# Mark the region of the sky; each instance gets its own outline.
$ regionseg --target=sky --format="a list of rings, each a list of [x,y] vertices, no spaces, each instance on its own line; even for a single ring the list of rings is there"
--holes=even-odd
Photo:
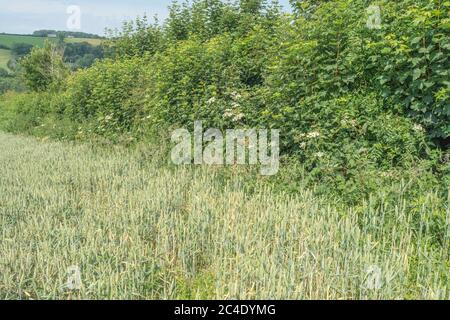
[[[172,2],[169,0],[0,0],[0,33],[29,34],[36,30],[46,29],[57,30],[69,30],[104,35],[105,28],[120,28],[123,21],[130,20],[145,13],[150,17],[157,15],[160,20],[164,20],[167,16],[167,6]],[[72,25],[67,23],[74,15],[66,10],[71,6],[78,6],[80,9],[80,29],[68,29]],[[280,4],[288,8],[289,0],[279,0]]]

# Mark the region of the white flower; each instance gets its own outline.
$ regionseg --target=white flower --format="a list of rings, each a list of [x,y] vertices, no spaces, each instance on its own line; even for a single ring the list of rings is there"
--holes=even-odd
[[[414,124],[413,129],[414,131],[418,132],[422,132],[424,131],[423,127],[419,124]]]
[[[318,158],[322,158],[326,155],[322,152],[319,152],[314,155]]]
[[[232,92],[231,95],[233,99],[237,99],[236,100],[241,98],[242,96],[237,92]]]
[[[320,137],[320,133],[318,132],[311,132],[307,134],[307,138],[311,139]]]
[[[244,118],[244,114],[242,113],[237,114],[235,115],[233,120],[236,122],[237,122],[243,119]]]
[[[211,97],[207,102],[208,105],[210,105],[216,102],[216,98],[215,97]]]
[[[233,112],[231,111],[233,110],[227,109],[226,109],[223,115],[225,118],[230,118],[234,116]]]

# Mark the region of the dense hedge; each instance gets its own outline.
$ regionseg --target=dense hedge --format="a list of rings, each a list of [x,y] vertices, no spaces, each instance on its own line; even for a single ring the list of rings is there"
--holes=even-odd
[[[220,1],[198,1],[191,5],[173,5],[169,19],[163,26],[147,23],[145,19],[127,25],[118,38],[109,41],[106,50],[111,58],[97,63],[90,68],[72,73],[62,84],[45,91],[7,98],[4,103],[3,127],[52,134],[53,130],[58,137],[81,138],[100,136],[117,142],[124,137],[135,139],[175,126],[191,126],[195,120],[203,120],[206,125],[224,128],[248,126],[278,128],[282,130],[283,154],[303,163],[314,178],[346,189],[348,180],[362,186],[361,172],[372,169],[376,172],[387,172],[392,169],[413,166],[421,159],[433,162],[430,168],[441,173],[449,169],[445,155],[450,131],[448,43],[448,1],[425,0],[377,1],[382,13],[381,29],[367,28],[367,9],[371,2],[363,0],[303,1],[294,15],[283,14],[274,6],[267,6],[264,1],[242,1],[240,5],[227,4]]]

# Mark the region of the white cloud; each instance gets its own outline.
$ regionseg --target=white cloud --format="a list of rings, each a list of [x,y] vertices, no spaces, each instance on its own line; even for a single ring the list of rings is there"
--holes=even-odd
[[[5,13],[16,14],[25,14],[29,13],[36,14],[44,14],[61,13],[65,12],[66,5],[62,3],[64,1],[53,1],[49,0],[35,1],[2,1],[0,3],[0,11]]]
[[[69,16],[66,11],[68,6],[72,5],[76,5],[80,6],[81,12],[81,31],[85,32],[103,34],[104,28],[120,28],[123,21],[133,19],[146,13],[150,16],[156,14],[163,19],[166,15],[169,0],[160,0],[148,1],[138,0],[126,2],[115,0],[39,0],[17,0],[13,1],[5,0],[0,0],[0,32],[17,33],[31,33],[38,29],[51,29],[66,30],[66,21]]]
[[[130,20],[142,15],[146,13],[148,17],[152,17],[156,14],[161,21],[165,19],[168,11],[167,7],[172,0],[65,0],[0,0],[0,32],[17,33],[31,33],[36,30],[41,29],[51,29],[66,30],[66,22],[69,16],[66,11],[67,7],[71,5],[78,5],[81,9],[81,31],[91,33],[102,34],[105,28],[120,28],[123,21]],[[286,4],[289,0],[283,0],[280,2]]]

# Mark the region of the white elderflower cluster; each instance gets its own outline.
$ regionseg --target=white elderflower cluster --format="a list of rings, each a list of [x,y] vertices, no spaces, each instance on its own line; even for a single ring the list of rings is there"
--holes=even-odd
[[[230,108],[225,109],[223,116],[225,118],[230,119],[234,122],[239,122],[244,119],[245,115],[240,110],[241,106],[238,100],[242,98],[241,94],[240,94],[236,92],[232,92],[230,95],[232,99],[231,106]]]
[[[311,132],[306,135],[306,136],[308,139],[312,139],[319,138],[321,136],[320,133],[321,132],[313,131],[315,132]]]
[[[413,129],[414,131],[419,132],[423,132],[425,131],[423,127],[421,126],[423,125],[418,124],[414,124]]]
[[[211,105],[215,103],[216,102],[216,98],[215,97],[211,97],[206,103],[208,104],[206,105]]]
[[[357,125],[357,121],[354,119],[345,118],[341,120],[341,125],[347,127],[345,126],[356,127]]]
[[[238,122],[244,119],[245,115],[241,112],[236,112],[235,110],[231,109],[226,109],[223,115],[225,119],[226,118],[230,119],[234,122]]]
[[[321,152],[317,152],[315,155],[315,157],[319,158],[323,158],[325,155],[325,153]]]
[[[321,136],[320,132],[316,131],[314,131],[312,132],[300,134],[298,136],[298,140],[307,140],[319,138]]]

